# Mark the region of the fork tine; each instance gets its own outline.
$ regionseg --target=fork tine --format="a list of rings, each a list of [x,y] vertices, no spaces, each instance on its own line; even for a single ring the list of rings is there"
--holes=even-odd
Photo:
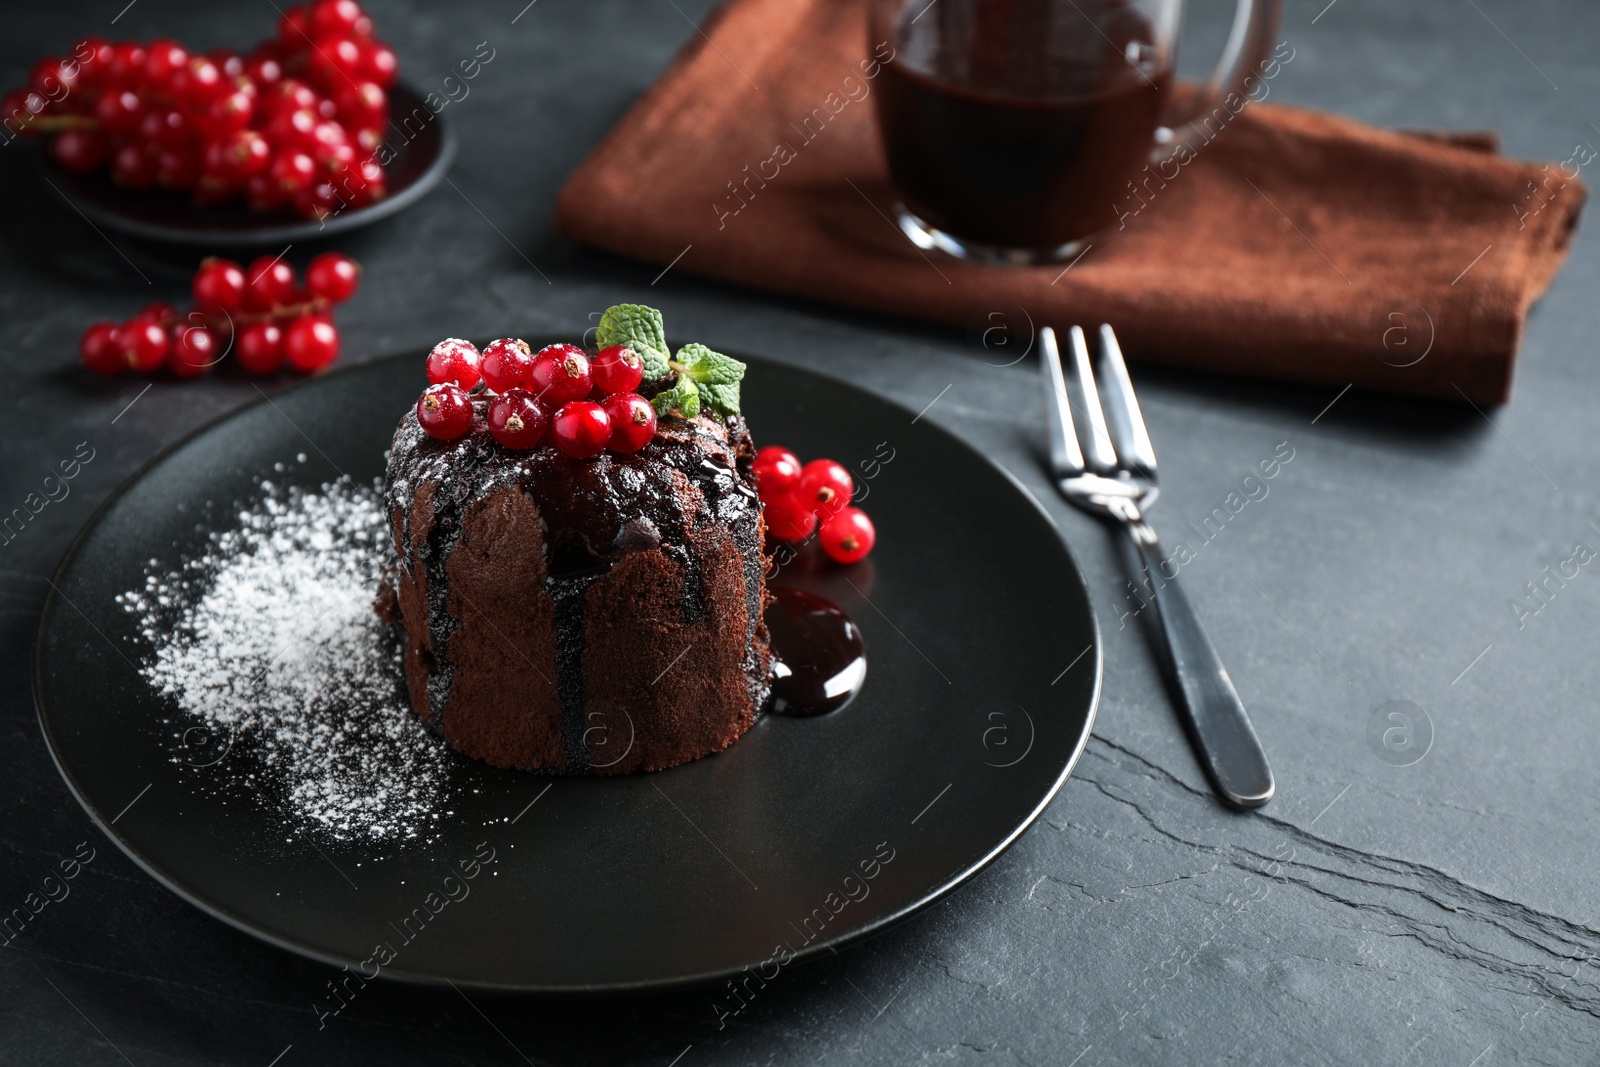
[[[1117,458],[1107,427],[1092,366],[1085,335],[1081,327],[1073,326],[1070,332],[1076,375],[1088,425],[1089,438],[1085,443],[1089,467],[1097,473],[1112,474],[1117,470]]]
[[[1040,332],[1043,383],[1049,395],[1047,405],[1050,428],[1049,437],[1050,462],[1053,475],[1058,479],[1074,477],[1084,472],[1084,459],[1077,440],[1059,351],[1054,330],[1046,325]]]
[[[1134,474],[1155,481],[1157,462],[1153,447],[1114,331],[1109,324],[1101,324],[1099,333],[1104,388],[1102,399],[1115,448],[1125,468]]]

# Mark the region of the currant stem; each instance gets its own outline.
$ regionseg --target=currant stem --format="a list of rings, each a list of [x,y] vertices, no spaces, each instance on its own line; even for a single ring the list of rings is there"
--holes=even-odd
[[[93,117],[80,115],[36,115],[23,122],[23,129],[33,132],[50,133],[74,130],[98,131],[101,127],[99,121]]]
[[[221,317],[195,312],[166,317],[158,321],[164,327],[191,320],[196,313],[205,320],[208,327],[226,321],[232,322],[235,326],[269,322],[285,321],[326,311],[332,303],[324,297],[316,297],[309,301],[297,304],[277,305],[265,312],[239,313]]]

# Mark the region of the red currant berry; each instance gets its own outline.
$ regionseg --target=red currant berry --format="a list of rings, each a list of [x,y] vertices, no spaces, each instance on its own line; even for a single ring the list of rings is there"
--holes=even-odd
[[[278,40],[288,50],[297,50],[304,47],[310,26],[310,4],[303,3],[290,6],[282,10],[276,27]]]
[[[130,133],[139,128],[145,109],[138,95],[130,90],[114,88],[102,95],[95,105],[94,117],[102,131],[108,134]]]
[[[116,184],[135,190],[145,190],[155,185],[157,176],[157,158],[145,145],[135,142],[129,142],[119,147],[112,156],[111,177]]]
[[[530,348],[522,339],[503,338],[493,342],[483,349],[479,368],[482,379],[493,392],[503,393],[513,388],[524,387],[528,384],[528,374],[535,361]]]
[[[243,72],[258,87],[265,89],[278,83],[283,77],[282,64],[274,55],[264,54],[253,55],[245,60]]]
[[[172,96],[193,111],[200,112],[214,99],[227,92],[230,86],[223,76],[221,69],[207,57],[197,56],[189,59],[186,64],[174,73],[169,83],[168,90]]]
[[[314,143],[314,131],[321,120],[314,109],[307,107],[281,110],[271,116],[264,129],[265,135],[275,147],[284,150],[308,147]]]
[[[90,130],[69,129],[59,134],[52,140],[49,151],[52,158],[62,169],[72,173],[86,173],[96,170],[106,162],[110,154],[110,144],[104,135]]]
[[[310,3],[295,3],[284,9],[278,16],[278,42],[287,51],[297,51],[306,46],[306,38],[310,31]]]
[[[220,357],[220,346],[215,333],[201,325],[182,324],[172,328],[168,369],[176,376],[182,378],[196,377],[208,371]]]
[[[113,44],[113,58],[107,73],[107,84],[124,87],[131,87],[141,76],[148,52],[144,45],[130,41],[123,41]]]
[[[174,148],[186,146],[192,138],[193,132],[192,125],[187,115],[182,110],[156,107],[146,111],[140,121],[139,130],[139,139],[155,146]]]
[[[330,145],[326,144],[319,144],[311,152],[319,173],[337,184],[357,161],[358,153],[354,146],[347,144]]]
[[[305,277],[307,289],[313,294],[335,303],[346,301],[355,293],[360,281],[361,268],[353,259],[339,252],[324,252],[313,259],[307,267]]]
[[[611,435],[608,447],[613,453],[628,454],[637,452],[647,445],[655,435],[657,424],[657,415],[651,403],[638,394],[630,392],[618,392],[606,397],[602,405],[610,421]]]
[[[388,99],[385,90],[374,81],[361,81],[352,85],[346,84],[336,88],[334,99],[340,120],[352,129],[359,129],[378,126],[385,122],[388,112]]]
[[[167,332],[156,320],[143,316],[137,316],[117,327],[116,342],[126,366],[134,371],[143,373],[156,370],[165,362],[170,347]]]
[[[322,34],[351,34],[365,17],[361,7],[355,0],[318,0],[309,7],[309,28],[313,35]]]
[[[819,536],[820,543],[828,556],[841,564],[852,564],[864,558],[874,547],[876,538],[875,527],[864,511],[855,507],[846,507],[829,517],[822,523]]]
[[[359,44],[351,38],[337,35],[317,37],[305,58],[314,82],[318,82],[325,90],[339,84],[347,84],[361,74],[365,56]]]
[[[293,369],[307,374],[324,368],[336,359],[340,349],[340,337],[332,323],[322,318],[307,315],[294,320],[284,331],[283,348],[286,360]]]
[[[22,90],[14,90],[0,97],[0,119],[9,135],[31,135],[33,131],[29,129],[30,122],[43,108],[43,99],[30,92]],[[36,110],[30,106],[36,99],[40,104]]]
[[[117,342],[117,325],[108,321],[98,321],[89,326],[80,339],[79,354],[84,365],[95,374],[108,376],[117,374],[127,368],[127,362]]]
[[[254,174],[245,182],[245,200],[252,211],[269,211],[285,203],[286,197],[272,177],[270,168]]]
[[[630,393],[636,391],[642,380],[643,366],[641,358],[631,347],[624,345],[614,345],[600,350],[591,362],[591,373],[594,387],[604,394]]]
[[[398,59],[393,50],[381,42],[373,41],[366,50],[364,72],[373,82],[386,89],[393,84],[398,72]]]
[[[241,267],[233,261],[215,257],[210,257],[203,261],[192,282],[192,291],[195,302],[204,311],[211,312],[218,311],[237,312],[242,306],[246,288],[246,277]]]
[[[270,311],[273,307],[287,302],[295,286],[295,275],[292,267],[279,256],[261,256],[251,262],[245,272],[246,282],[245,305],[248,310],[259,312]]]
[[[237,53],[225,48],[219,48],[207,53],[207,58],[217,65],[223,75],[230,83],[244,73],[244,58]]]
[[[783,541],[798,543],[807,540],[817,528],[818,519],[814,511],[793,493],[764,502],[764,512],[767,531],[774,537]]]
[[[139,313],[140,317],[147,317],[165,325],[178,317],[178,309],[168,301],[153,301],[141,308]]]
[[[803,466],[796,452],[782,445],[767,445],[757,451],[755,464],[758,468],[764,464],[772,468],[780,481],[793,469],[787,483],[790,488],[797,486]]]
[[[477,348],[464,339],[450,338],[440,342],[431,350],[426,362],[426,370],[429,381],[434,384],[452,383],[467,391],[474,389],[482,379],[480,368],[480,354]]]
[[[49,99],[60,99],[75,85],[79,75],[79,68],[77,62],[53,57],[48,57],[38,61],[31,70],[28,84],[30,88]]]
[[[561,343],[547,346],[537,353],[529,373],[528,388],[548,407],[553,409],[568,402],[587,398],[593,389],[591,369],[587,355],[574,345]]]
[[[267,172],[283,197],[290,197],[310,187],[315,177],[315,165],[310,155],[300,151],[285,151],[274,158]]]
[[[848,471],[834,460],[818,459],[806,464],[802,469],[795,492],[798,499],[820,515],[827,516],[835,513],[848,504],[853,494],[853,481]]]
[[[382,200],[387,194],[387,187],[381,166],[372,157],[358,161],[352,168],[350,176],[344,184],[353,205],[361,206]]]
[[[348,137],[345,127],[339,122],[332,119],[320,119],[311,130],[308,145],[314,157],[319,148],[348,144]]]
[[[789,494],[797,487],[803,467],[795,453],[781,446],[766,446],[759,450],[752,467],[760,497],[764,502]]]
[[[196,125],[206,134],[217,137],[243,130],[250,125],[254,104],[250,94],[237,90],[222,95],[207,105],[204,111],[197,112]]]
[[[158,151],[156,159],[156,183],[163,188],[177,190],[192,188],[199,179],[201,167],[201,160],[195,152],[187,148],[181,149],[162,149]]]
[[[292,200],[293,207],[297,213],[306,218],[324,219],[336,213],[340,205],[339,197],[335,186],[326,180],[318,179],[309,187],[295,194]]]
[[[246,324],[239,330],[235,343],[235,351],[240,364],[249,372],[257,374],[270,374],[280,369],[284,361],[282,329],[274,323],[268,322]]]
[[[582,400],[565,403],[556,413],[552,423],[552,436],[557,447],[569,455],[578,458],[593,457],[605,449],[612,435],[611,420],[605,409],[598,404]]]
[[[262,114],[272,117],[284,112],[305,109],[315,112],[319,97],[311,87],[298,80],[290,78],[283,78],[272,85],[262,102]]]
[[[538,405],[531,394],[521,388],[514,388],[490,401],[487,414],[488,429],[493,437],[504,446],[514,449],[527,449],[536,446],[544,439],[550,419],[545,410]]]
[[[269,143],[257,130],[241,129],[228,136],[222,143],[222,163],[223,173],[236,180],[243,180],[264,170],[271,163],[272,155]]]
[[[80,65],[79,87],[101,86],[105,83],[111,63],[115,56],[115,47],[103,37],[92,36],[81,39],[74,47],[73,55]]]
[[[142,74],[146,84],[154,88],[166,89],[174,77],[189,61],[189,54],[183,46],[169,39],[159,39],[148,46]]]
[[[473,405],[467,394],[456,386],[447,383],[432,385],[425,390],[419,399],[416,410],[419,422],[428,434],[440,440],[454,440],[466,434],[472,427],[474,419]]]

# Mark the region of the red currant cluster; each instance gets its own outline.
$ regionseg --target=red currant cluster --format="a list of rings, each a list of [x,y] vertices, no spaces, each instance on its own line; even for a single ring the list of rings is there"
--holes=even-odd
[[[831,459],[816,459],[802,466],[795,452],[781,446],[769,446],[759,449],[753,468],[764,510],[767,529],[778,540],[795,543],[804,542],[817,533],[824,552],[838,563],[852,564],[866,557],[875,545],[876,531],[869,517],[860,508],[848,506],[854,491],[853,479],[845,467]]]
[[[628,345],[612,345],[591,356],[578,346],[563,343],[548,345],[535,354],[524,340],[502,337],[480,351],[467,341],[451,338],[437,344],[427,358],[428,387],[419,399],[416,411],[423,430],[439,440],[456,440],[470,431],[481,413],[490,434],[507,449],[531,449],[547,439],[563,452],[578,458],[592,457],[607,449],[620,455],[638,452],[654,437],[658,419],[652,404],[636,392],[644,375],[642,358]],[[481,411],[474,403],[474,394],[483,394]]]
[[[271,374],[286,364],[306,374],[328,367],[338,356],[341,340],[332,320],[332,306],[350,299],[359,284],[360,266],[342,253],[325,252],[310,261],[301,288],[292,267],[277,257],[261,256],[246,269],[228,259],[212,258],[203,261],[192,282],[193,307],[182,315],[171,303],[153,302],[121,325],[103,320],[89,326],[80,339],[81,361],[96,374],[113,375],[127,370],[149,374],[165,366],[176,376],[187,379],[204,373],[224,357],[230,336],[240,365],[252,373]]]
[[[306,218],[322,218],[346,205],[359,206],[386,196],[385,176],[375,155],[388,122],[387,90],[398,71],[395,52],[372,36],[372,21],[354,0],[319,0],[287,9],[278,22],[277,36],[243,56],[224,49],[200,55],[165,37],[145,44],[92,37],[78,42],[70,58],[45,58],[34,66],[28,86],[0,97],[0,119],[8,134],[52,134],[51,157],[68,172],[91,172],[109,163],[113,180],[131,189],[189,190],[198,204],[218,204],[244,196],[251,208],[265,211],[287,206]]]

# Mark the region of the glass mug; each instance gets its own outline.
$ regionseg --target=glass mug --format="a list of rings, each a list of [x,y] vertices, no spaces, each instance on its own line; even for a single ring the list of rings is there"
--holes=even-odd
[[[1117,221],[1133,180],[1147,165],[1195,151],[1215,132],[1209,113],[1221,111],[1223,124],[1234,114],[1221,106],[1231,93],[1243,98],[1267,66],[1282,0],[1238,0],[1232,29],[1212,79],[1177,108],[1170,100],[1183,0],[868,0],[869,50],[887,42],[893,49],[874,93],[892,183],[900,196],[897,223],[917,246],[971,259],[1023,264],[1053,262],[1079,254],[1088,237]]]

